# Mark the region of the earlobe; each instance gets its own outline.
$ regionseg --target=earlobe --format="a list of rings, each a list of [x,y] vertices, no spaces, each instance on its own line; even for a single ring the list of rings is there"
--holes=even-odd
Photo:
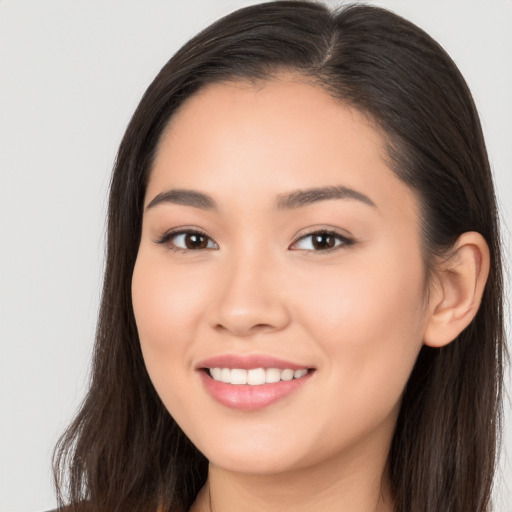
[[[468,326],[475,316],[479,308],[489,272],[490,260],[488,245],[482,235],[476,232],[466,232],[459,237],[448,259],[442,263],[436,273],[436,282],[429,299],[429,314],[423,338],[425,345],[438,348],[448,344],[452,341]]]

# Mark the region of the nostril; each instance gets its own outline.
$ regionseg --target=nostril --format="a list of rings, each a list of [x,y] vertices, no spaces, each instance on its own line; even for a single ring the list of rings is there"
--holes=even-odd
[[[276,327],[268,323],[254,323],[249,320],[251,319],[243,319],[240,318],[228,320],[223,323],[217,323],[214,327],[214,329],[220,332],[227,332],[240,337],[250,336],[262,332],[270,332],[276,330]]]

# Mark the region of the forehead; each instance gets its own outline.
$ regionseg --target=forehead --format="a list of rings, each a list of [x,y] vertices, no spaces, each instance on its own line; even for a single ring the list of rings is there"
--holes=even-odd
[[[195,131],[201,122],[205,128],[211,127],[214,121],[219,122],[228,116],[232,127],[244,123],[248,126],[265,129],[285,127],[289,131],[293,123],[296,129],[307,126],[308,137],[312,138],[315,134],[338,128],[345,124],[349,116],[354,124],[362,124],[366,128],[365,139],[384,152],[386,135],[370,117],[330,94],[318,83],[298,75],[290,74],[281,74],[268,79],[251,81],[232,81],[208,84],[184,101],[173,115],[162,135],[161,141],[164,141],[169,132],[184,131],[192,124]]]
[[[172,117],[160,139],[154,168],[158,167],[160,159],[187,155],[191,159],[209,156],[219,157],[226,149],[233,158],[237,149],[242,147],[245,152],[250,148],[253,161],[257,152],[262,156],[272,151],[277,155],[301,156],[307,160],[309,155],[317,161],[323,154],[330,157],[329,150],[338,149],[348,157],[347,147],[351,146],[362,157],[385,159],[386,154],[384,137],[372,124],[368,117],[331,96],[322,87],[288,75],[267,81],[217,83],[206,86],[186,100]],[[201,145],[201,152],[195,151]]]
[[[163,189],[178,188],[199,189],[220,198],[234,188],[255,196],[260,192],[270,198],[291,190],[323,186],[341,185],[355,189],[375,198],[374,202],[395,201],[402,194],[412,195],[411,189],[398,179],[388,164],[385,138],[367,116],[330,95],[321,87],[292,76],[267,81],[219,83],[208,85],[186,100],[172,118],[161,138],[149,181],[148,196],[160,193]],[[411,196],[411,207],[415,208],[414,200]]]

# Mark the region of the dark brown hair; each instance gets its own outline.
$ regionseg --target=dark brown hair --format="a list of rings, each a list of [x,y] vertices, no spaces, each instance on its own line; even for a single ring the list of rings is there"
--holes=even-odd
[[[176,424],[154,390],[143,362],[131,302],[131,279],[140,239],[144,193],[158,141],[171,116],[182,102],[207,84],[229,80],[272,79],[282,71],[292,71],[323,87],[330,95],[368,115],[386,136],[390,164],[397,176],[417,192],[421,204],[424,253],[427,270],[436,256],[447,252],[461,233],[475,230],[483,235],[490,248],[491,270],[480,308],[472,324],[453,342],[442,349],[423,347],[404,392],[401,409],[388,460],[397,512],[481,512],[488,511],[500,425],[504,344],[500,247],[497,215],[491,174],[479,119],[467,85],[452,60],[439,45],[417,26],[386,10],[357,4],[333,11],[320,4],[300,1],[277,1],[241,9],[216,22],[188,42],[166,64],[144,94],[121,143],[111,183],[108,223],[107,262],[90,387],[79,413],[56,447],[54,465],[60,503],[71,503],[74,510],[116,511],[188,510],[207,475],[207,462]]]

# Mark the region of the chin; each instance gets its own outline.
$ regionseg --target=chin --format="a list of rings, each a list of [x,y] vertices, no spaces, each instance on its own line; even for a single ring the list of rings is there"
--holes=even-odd
[[[207,457],[210,463],[214,466],[233,473],[257,475],[274,475],[284,473],[293,469],[298,469],[298,461],[277,454],[257,453],[247,452],[242,454],[228,452],[221,454],[216,454],[211,457]]]
[[[286,436],[260,432],[240,436],[232,435],[219,436],[214,439],[204,439],[196,445],[207,458],[212,465],[228,471],[242,474],[265,475],[279,474],[317,464],[326,456],[318,446],[314,449],[304,436],[290,436],[290,431]]]

